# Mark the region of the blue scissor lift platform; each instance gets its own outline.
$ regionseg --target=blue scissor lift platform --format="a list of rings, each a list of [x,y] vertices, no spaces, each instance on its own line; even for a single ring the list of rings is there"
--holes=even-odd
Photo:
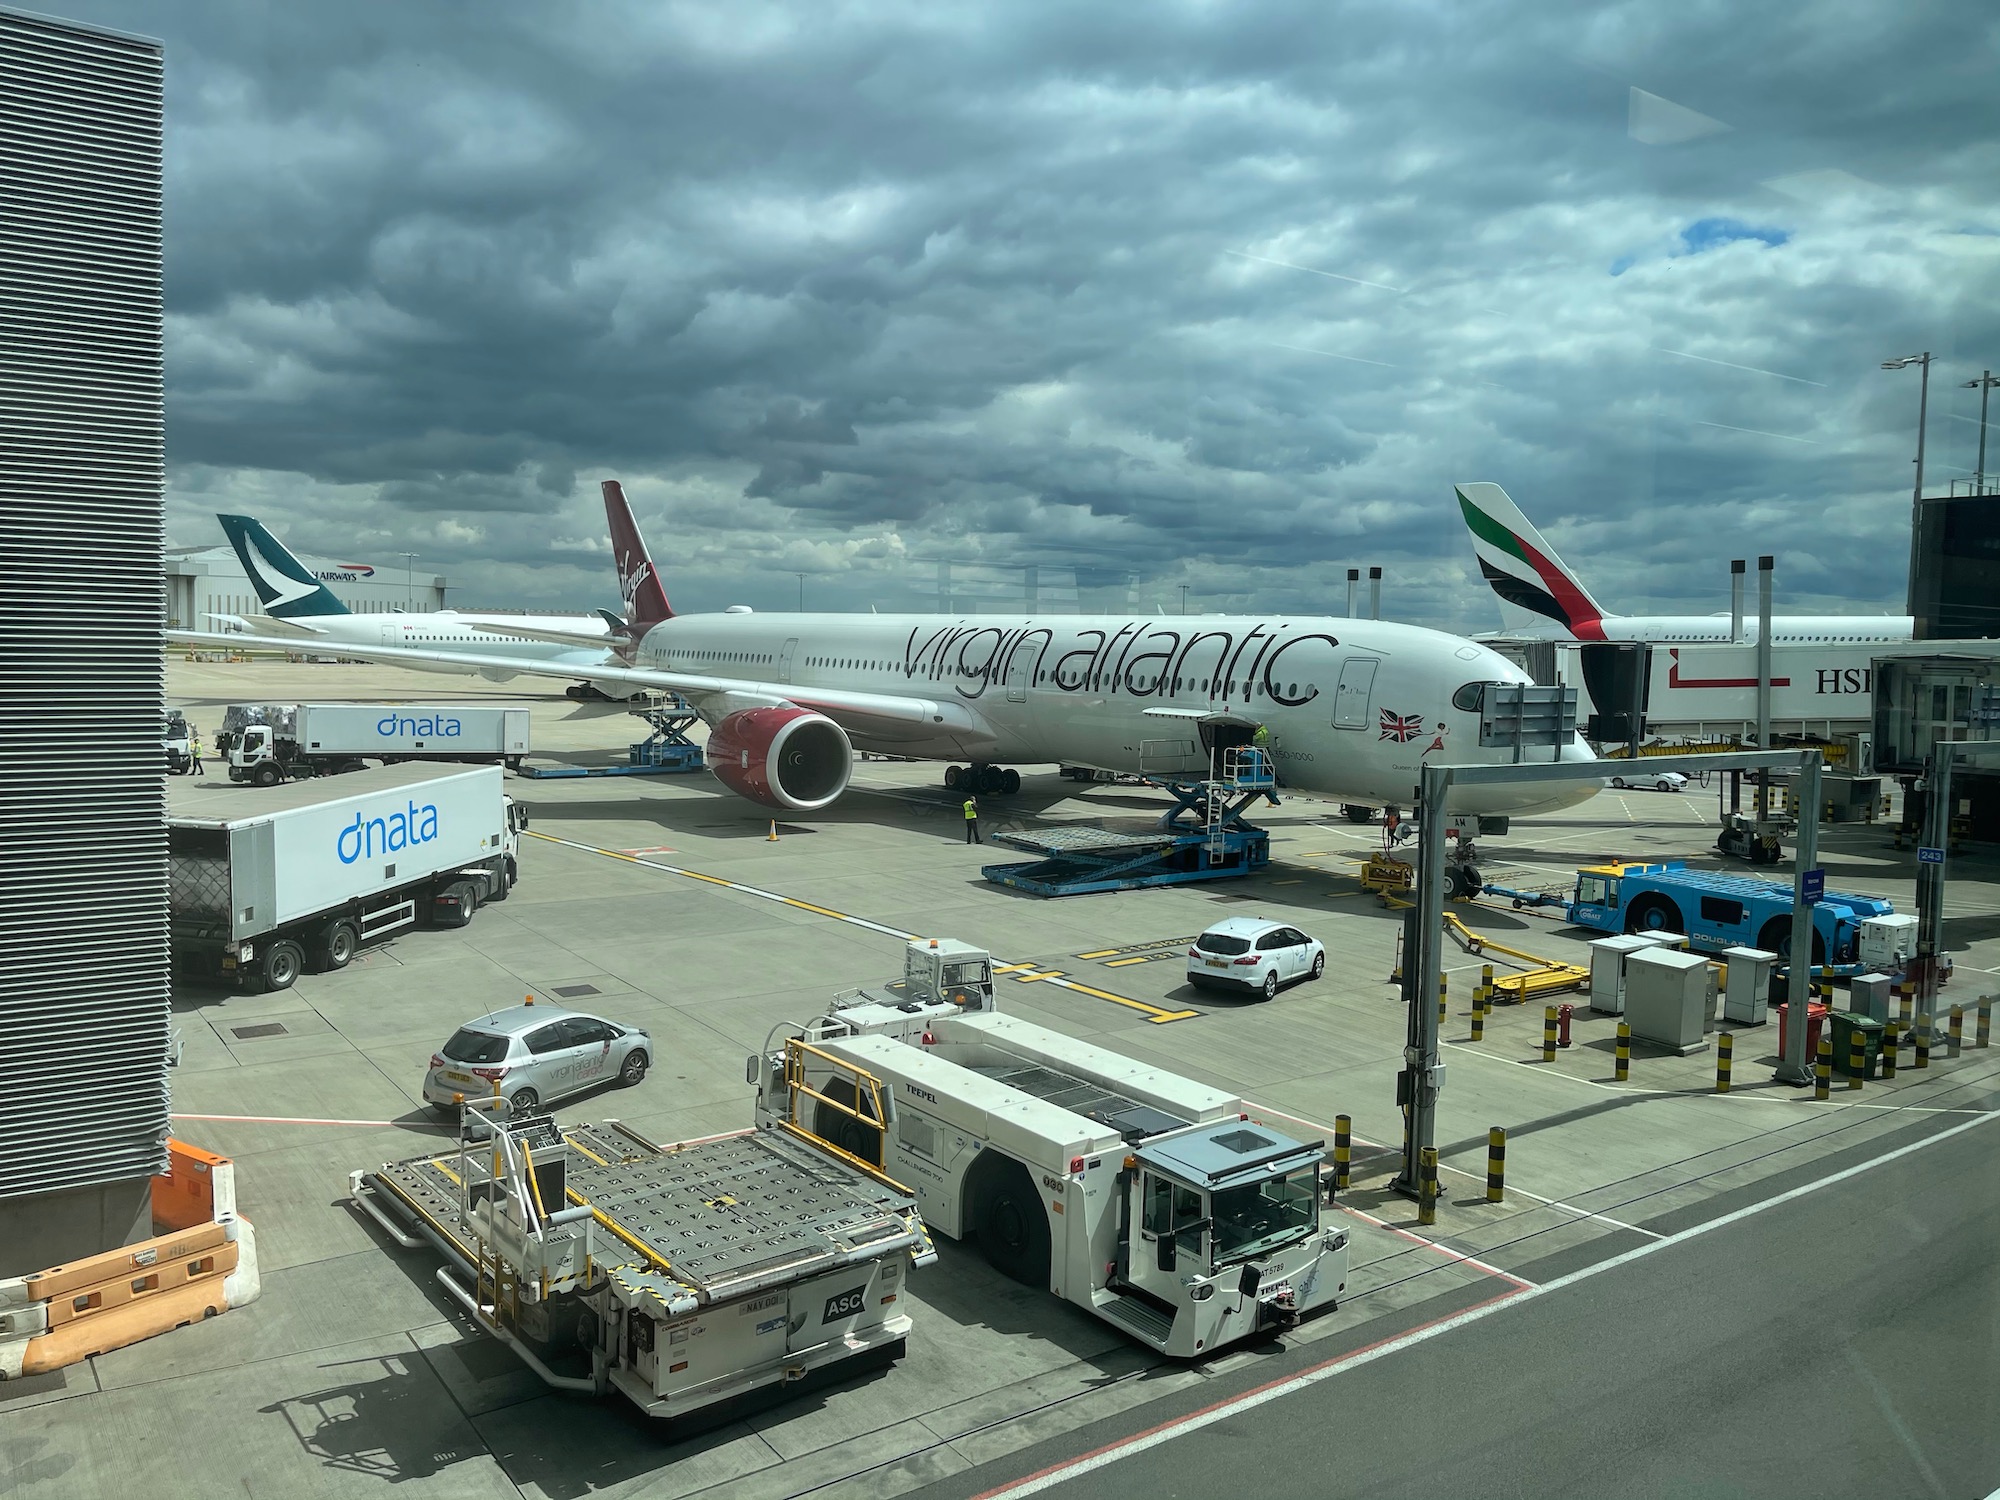
[[[518,774],[535,779],[692,773],[705,769],[704,749],[690,740],[685,731],[699,717],[690,705],[676,696],[658,704],[631,710],[632,715],[645,721],[654,731],[645,740],[629,745],[627,764],[598,767],[569,766],[523,767]]]
[[[1275,779],[1269,758],[1244,746],[1225,752],[1221,775],[1197,782],[1160,781],[1177,799],[1156,832],[1130,833],[1076,826],[994,834],[995,841],[1040,855],[1035,861],[983,867],[982,876],[989,881],[1047,897],[1149,887],[1242,876],[1269,864],[1269,834],[1243,818],[1244,810],[1260,799],[1276,804]]]

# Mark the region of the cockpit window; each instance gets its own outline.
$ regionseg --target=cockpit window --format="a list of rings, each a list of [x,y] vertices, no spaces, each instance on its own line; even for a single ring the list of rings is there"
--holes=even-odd
[[[1482,705],[1484,688],[1486,684],[1482,682],[1470,682],[1459,688],[1453,695],[1451,701],[1453,707],[1467,712],[1478,712]]]

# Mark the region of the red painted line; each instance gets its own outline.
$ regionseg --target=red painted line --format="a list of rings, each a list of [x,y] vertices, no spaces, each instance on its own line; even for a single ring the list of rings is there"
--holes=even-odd
[[[235,1115],[174,1113],[169,1117],[176,1120],[247,1123],[287,1124],[329,1126],[348,1126],[378,1128],[394,1128],[400,1121],[297,1117],[270,1117]]]
[[[997,1500],[1004,1496],[1038,1490],[1067,1471],[1239,1405],[1258,1404],[1261,1397],[1299,1382],[1323,1377],[1351,1364],[1361,1362],[1386,1349],[1524,1294],[1508,1290],[1469,1307],[1389,1335],[1341,1355],[1308,1366],[1293,1374],[1280,1377],[1031,1473],[976,1495],[972,1500]]]

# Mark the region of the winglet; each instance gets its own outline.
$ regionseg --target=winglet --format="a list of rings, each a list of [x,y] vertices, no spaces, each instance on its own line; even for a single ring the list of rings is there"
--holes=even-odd
[[[626,626],[634,637],[643,637],[650,627],[674,616],[621,486],[617,480],[606,480],[601,485],[620,589],[626,604]]]
[[[221,514],[217,516],[268,616],[280,619],[349,614],[348,608],[256,519],[246,516]]]
[[[1455,494],[1472,537],[1482,573],[1501,600],[1503,613],[1517,620],[1521,616],[1554,621],[1579,641],[1604,641],[1604,611],[1499,485],[1485,481],[1455,485]]]

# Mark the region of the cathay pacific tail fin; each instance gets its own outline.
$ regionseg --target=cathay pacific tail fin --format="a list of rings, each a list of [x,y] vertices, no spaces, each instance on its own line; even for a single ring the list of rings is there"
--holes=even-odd
[[[268,616],[280,619],[349,614],[347,607],[257,520],[246,516],[221,514],[217,516]]]

